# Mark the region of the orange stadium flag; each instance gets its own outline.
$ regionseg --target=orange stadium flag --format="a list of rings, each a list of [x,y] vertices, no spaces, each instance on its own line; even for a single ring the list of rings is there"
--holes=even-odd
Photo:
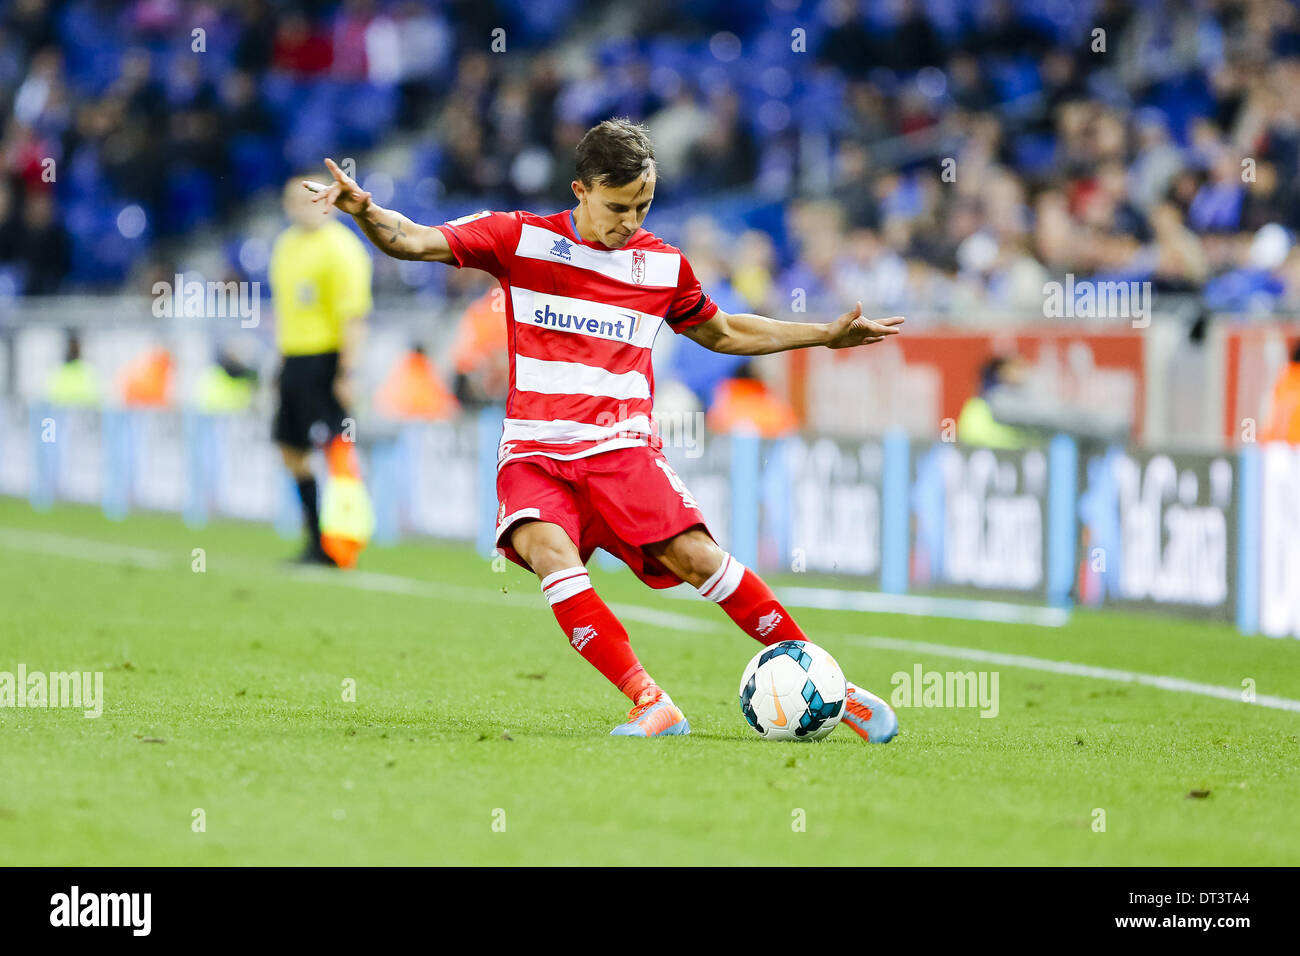
[[[323,492],[320,515],[321,547],[341,568],[354,568],[360,554],[368,544],[373,533],[375,520],[372,504],[361,478],[360,463],[354,443],[346,440],[341,435],[334,437],[326,448],[326,456],[328,475]]]

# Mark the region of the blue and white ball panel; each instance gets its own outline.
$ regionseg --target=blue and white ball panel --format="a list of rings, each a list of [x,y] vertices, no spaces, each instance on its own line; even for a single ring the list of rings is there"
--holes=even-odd
[[[742,714],[757,733],[769,739],[818,740],[830,733],[842,718],[846,693],[845,679],[838,665],[826,651],[808,642],[787,641],[772,645],[758,652],[745,669],[739,691]]]

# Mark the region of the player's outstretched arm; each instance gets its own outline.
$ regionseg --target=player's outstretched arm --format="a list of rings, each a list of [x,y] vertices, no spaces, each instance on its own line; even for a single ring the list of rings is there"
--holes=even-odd
[[[330,159],[326,158],[325,163],[334,180],[328,185],[304,181],[304,187],[316,194],[312,201],[322,205],[322,212],[332,207],[351,215],[374,245],[387,254],[398,259],[444,262],[453,262],[453,254],[444,234],[437,228],[417,224],[398,212],[385,209],[373,201],[369,192],[363,190]]]
[[[742,355],[760,355],[808,347],[823,346],[836,349],[872,344],[897,333],[905,318],[897,316],[873,320],[863,316],[860,301],[853,309],[829,323],[819,324],[781,321],[753,314],[730,314],[719,310],[711,319],[685,331],[686,335],[712,351]]]

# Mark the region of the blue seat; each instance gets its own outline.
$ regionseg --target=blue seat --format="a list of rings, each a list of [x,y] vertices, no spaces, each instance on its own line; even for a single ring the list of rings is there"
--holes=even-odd
[[[288,175],[275,141],[270,137],[257,134],[239,134],[231,138],[229,149],[229,164],[234,177],[250,192],[275,184]]]
[[[205,171],[193,168],[180,168],[168,173],[165,191],[166,201],[166,220],[159,224],[159,231],[168,234],[181,233],[211,221],[215,216],[216,209],[215,186],[212,176]]]
[[[342,104],[337,112],[340,119],[339,134],[342,141],[350,145],[354,144],[367,148],[375,144],[386,130],[393,125],[398,109],[398,92],[395,87],[380,86],[367,83],[359,83],[339,91],[336,98]]]

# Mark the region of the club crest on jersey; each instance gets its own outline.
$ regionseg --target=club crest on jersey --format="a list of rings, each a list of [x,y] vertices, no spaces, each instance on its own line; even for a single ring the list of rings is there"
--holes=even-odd
[[[597,633],[595,626],[584,626],[573,629],[571,643],[577,650],[581,651],[591,639],[595,637]]]
[[[565,261],[572,261],[572,244],[563,237],[556,239],[552,248],[549,253]]]
[[[631,273],[633,282],[639,285],[644,283],[646,272],[646,253],[642,250],[632,250],[632,268]]]

